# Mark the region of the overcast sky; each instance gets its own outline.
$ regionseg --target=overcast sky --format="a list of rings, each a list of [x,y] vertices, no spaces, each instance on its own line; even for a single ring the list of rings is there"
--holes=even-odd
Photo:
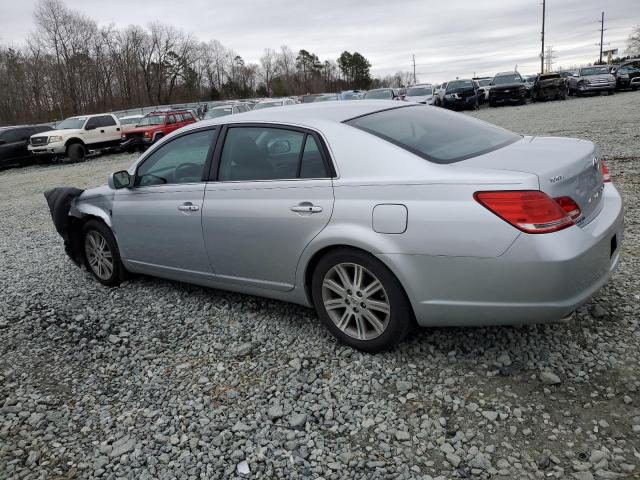
[[[237,52],[248,62],[257,62],[264,48],[287,44],[295,51],[303,48],[317,54],[321,60],[334,59],[344,50],[361,52],[372,63],[374,75],[390,74],[400,70],[412,71],[411,55],[415,53],[419,80],[435,82],[460,77],[491,75],[497,71],[517,69],[524,74],[537,72],[539,65],[541,14],[541,0],[367,0],[327,0],[321,1],[283,0],[65,0],[68,6],[84,13],[101,25],[125,26],[132,23],[145,25],[154,21],[170,24],[205,40],[216,39]],[[547,0],[546,44],[554,46],[556,67],[592,62],[597,58],[601,10],[605,10],[605,43],[624,52],[627,38],[633,26],[640,24],[640,0]],[[33,10],[36,0],[0,0],[2,4],[0,19],[0,39],[3,43],[20,44],[34,27]]]

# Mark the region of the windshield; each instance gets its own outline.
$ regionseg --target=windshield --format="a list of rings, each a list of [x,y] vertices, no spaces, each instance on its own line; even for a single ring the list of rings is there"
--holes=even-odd
[[[473,88],[473,81],[469,80],[456,80],[458,81],[453,81],[448,83],[446,91],[448,92],[457,91],[462,89],[466,89]]]
[[[141,117],[135,117],[131,118],[124,118],[120,119],[120,123],[123,125],[137,124],[140,121]]]
[[[66,119],[57,125],[56,129],[62,130],[63,129],[81,129],[85,122],[87,117],[72,117],[67,119]]]
[[[392,99],[393,97],[391,90],[385,90],[387,89],[383,90],[373,90],[366,93],[364,98],[367,99]]]
[[[220,117],[230,115],[232,114],[232,109],[231,107],[228,107],[224,108],[217,108],[209,110],[206,114],[204,118],[207,119],[217,118]]]
[[[360,94],[353,92],[343,92],[339,94],[339,99],[342,100],[357,100],[361,98]]]
[[[350,120],[345,123],[375,135],[430,161],[442,164],[452,163],[483,154],[502,147],[519,140],[521,137],[509,131],[467,116],[441,109],[436,109],[415,105],[377,112]]]
[[[599,75],[606,74],[610,73],[608,67],[591,67],[587,68],[583,68],[580,72],[581,76]]]
[[[407,96],[425,96],[432,95],[433,91],[431,87],[422,87],[417,86],[415,87],[410,87],[407,92]]]
[[[256,110],[280,106],[282,105],[282,102],[269,102],[265,103],[259,103],[255,105],[254,110]]]
[[[518,75],[513,74],[515,75],[506,75],[496,76],[494,79],[492,84],[495,85],[505,84],[512,83],[522,83],[521,77]]]
[[[308,96],[311,97],[307,99],[306,103],[324,102],[327,101],[337,100],[337,95],[333,94],[320,94],[316,95]]]
[[[477,82],[479,86],[484,87],[482,86],[487,86],[491,84],[491,79],[484,79],[482,80],[478,80]]]
[[[140,119],[138,126],[160,125],[164,125],[164,118],[166,117],[159,115],[153,115],[151,116],[146,116]]]

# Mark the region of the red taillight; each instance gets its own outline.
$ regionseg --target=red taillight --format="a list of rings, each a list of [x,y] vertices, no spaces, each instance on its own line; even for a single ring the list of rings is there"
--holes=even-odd
[[[561,206],[541,191],[496,191],[476,192],[473,197],[483,206],[502,219],[525,233],[549,233],[561,230],[575,224],[574,222]]]
[[[603,182],[611,182],[611,178],[610,175],[609,170],[604,161],[602,160],[600,161],[601,167],[601,173],[603,178]]]
[[[554,199],[572,220],[575,220],[580,217],[581,213],[580,207],[577,204],[572,198],[565,196],[559,197]]]

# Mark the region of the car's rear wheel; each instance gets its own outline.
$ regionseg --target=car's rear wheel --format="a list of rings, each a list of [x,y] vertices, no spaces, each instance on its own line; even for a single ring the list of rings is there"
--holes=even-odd
[[[113,286],[117,285],[122,281],[124,274],[124,268],[121,262],[119,252],[115,238],[109,228],[101,222],[96,220],[92,220],[87,222],[83,229],[83,248],[86,266],[99,282],[107,286]]]
[[[86,155],[86,151],[85,146],[79,143],[71,144],[67,149],[67,155],[69,159],[74,162],[82,161]]]
[[[314,304],[320,318],[332,334],[344,343],[361,350],[373,353],[389,349],[404,339],[412,324],[412,310],[401,285],[392,273],[379,261],[368,254],[358,250],[345,248],[331,251],[320,260],[312,276],[312,293]]]

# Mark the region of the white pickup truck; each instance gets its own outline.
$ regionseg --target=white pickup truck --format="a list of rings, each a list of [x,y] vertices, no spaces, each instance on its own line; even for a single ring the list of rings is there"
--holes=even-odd
[[[53,130],[31,136],[27,150],[36,155],[46,155],[50,156],[65,155],[72,161],[82,160],[87,154],[95,152],[119,148],[122,127],[118,118],[112,114],[98,114],[94,115],[77,116],[68,118],[63,121]]]

